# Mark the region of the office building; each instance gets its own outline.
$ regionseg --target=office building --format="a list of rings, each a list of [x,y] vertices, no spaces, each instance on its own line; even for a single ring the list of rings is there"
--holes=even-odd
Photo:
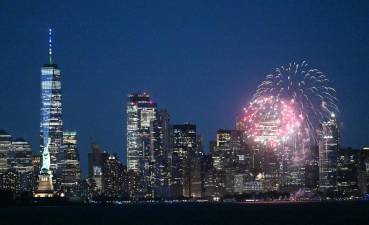
[[[52,30],[49,28],[49,56],[48,63],[44,65],[41,69],[41,108],[40,131],[40,150],[42,154],[47,146],[48,155],[50,162],[47,162],[50,169],[52,173],[55,173],[57,166],[57,156],[62,150],[63,132],[62,109],[61,80],[61,72],[57,64],[54,63],[53,57],[52,38],[51,34]]]
[[[60,162],[60,168],[59,168],[61,176],[60,175],[61,181],[61,189],[65,194],[67,196],[74,196],[78,195],[79,186],[78,188],[81,177],[81,171],[79,158],[79,154],[77,144],[77,131],[63,131],[63,154],[64,154],[63,158]]]
[[[108,199],[114,200],[122,198],[126,196],[125,191],[127,191],[126,186],[127,180],[126,167],[122,165],[122,164],[116,154],[107,156],[104,161],[102,173],[103,173],[102,180],[102,192],[104,197]]]
[[[12,148],[11,153],[12,163],[11,167],[16,171],[17,178],[16,185],[16,192],[19,193],[28,192],[32,192],[34,187],[33,176],[34,178],[34,173],[32,163],[32,152],[30,144],[22,138],[18,138],[12,141]]]
[[[319,186],[322,191],[329,192],[333,192],[337,190],[337,155],[339,148],[339,130],[337,122],[335,115],[332,115],[330,119],[322,123],[321,128],[319,140]]]
[[[132,170],[139,175],[141,179],[139,191],[145,197],[149,198],[153,197],[152,182],[152,166],[151,161],[152,157],[151,152],[151,139],[150,128],[151,124],[156,118],[157,104],[150,99],[150,94],[143,92],[145,93],[134,93],[128,95],[127,114],[127,169]]]
[[[170,161],[171,152],[170,131],[171,130],[169,113],[163,109],[157,112],[155,120],[151,121],[150,132],[150,144],[152,173],[151,176],[151,184],[153,188],[154,193],[154,197],[159,198],[170,198],[170,177],[171,173],[170,168],[171,168]]]
[[[41,68],[41,108],[40,117],[41,115],[40,124],[40,146],[42,165],[38,181],[38,187],[34,197],[54,197],[54,184],[56,182],[52,175],[56,173],[58,160],[57,157],[62,150],[63,132],[61,90],[61,75],[60,70],[53,60],[52,35],[52,30],[49,29],[49,58],[48,63]]]
[[[4,172],[10,167],[9,162],[9,157],[12,146],[12,137],[10,134],[3,130],[0,130],[0,173],[2,173]]]
[[[359,180],[360,170],[360,150],[354,149],[340,149],[338,153],[337,162],[337,187],[338,193],[341,198],[351,199],[355,198],[359,198],[361,195]]]
[[[93,180],[95,184],[95,188],[94,193],[98,193],[101,194],[102,190],[102,188],[103,166],[105,161],[109,156],[109,154],[105,152],[102,152],[99,145],[93,142],[91,145],[91,153],[88,154],[88,178],[92,179]]]
[[[191,166],[193,162],[194,156],[197,150],[198,150],[197,145],[196,125],[192,124],[179,124],[173,125],[172,132],[172,174],[171,189],[173,197],[185,197],[189,198],[192,196],[191,183],[192,183],[191,178]]]

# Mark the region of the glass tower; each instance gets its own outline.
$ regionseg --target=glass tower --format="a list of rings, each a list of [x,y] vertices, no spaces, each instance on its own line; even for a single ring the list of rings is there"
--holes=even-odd
[[[127,164],[128,170],[132,170],[136,172],[142,172],[143,167],[147,164],[146,159],[150,157],[149,153],[150,149],[150,126],[151,122],[155,120],[156,116],[156,103],[152,102],[148,93],[135,93],[128,96],[127,115]]]
[[[191,197],[192,193],[191,186],[192,182],[191,178],[192,178],[191,170],[194,157],[197,150],[197,144],[196,125],[192,124],[177,124],[173,125],[172,132],[172,174],[171,189],[173,197],[178,197],[182,196],[187,197]]]
[[[60,151],[61,153],[62,146],[63,132],[61,92],[61,75],[60,70],[57,65],[53,62],[52,53],[52,30],[49,29],[49,57],[48,63],[41,68],[41,89],[40,132],[40,148],[42,155],[42,171],[55,171],[57,167],[57,156]]]
[[[169,114],[166,109],[162,109],[157,111],[156,120],[152,121],[150,129],[151,135],[151,151],[152,177],[152,183],[154,190],[154,197],[169,197],[170,175],[170,118]]]
[[[67,195],[72,196],[76,195],[78,191],[78,183],[81,177],[81,173],[78,148],[77,147],[77,131],[63,131],[64,160],[58,160],[59,162],[58,170],[62,172],[60,173],[61,177],[61,188]]]
[[[337,122],[335,117],[332,113],[332,116],[330,120],[322,123],[322,127],[320,139],[319,144],[319,181],[320,189],[324,191],[335,191],[337,188],[337,155],[339,148],[339,130]]]
[[[136,173],[139,177],[139,183],[135,195],[143,197],[152,197],[153,193],[151,188],[152,178],[151,150],[150,129],[151,124],[156,118],[157,104],[151,100],[149,94],[145,93],[133,93],[128,96],[127,115],[127,169]]]

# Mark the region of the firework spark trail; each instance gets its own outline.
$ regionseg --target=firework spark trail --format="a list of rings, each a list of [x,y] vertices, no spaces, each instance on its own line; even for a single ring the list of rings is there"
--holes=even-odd
[[[338,100],[335,96],[336,92],[335,89],[329,86],[329,81],[326,75],[317,69],[311,68],[304,60],[301,64],[293,63],[276,68],[274,72],[266,76],[266,78],[258,87],[251,102],[255,103],[262,98],[273,96],[275,102],[286,102],[293,100],[294,104],[293,105],[295,114],[303,118],[300,131],[304,129],[308,131],[310,140],[316,143],[317,139],[316,130],[320,123],[330,118],[331,114],[335,114],[339,112],[337,104]],[[245,112],[245,117],[249,117],[247,110],[250,111],[251,103]],[[252,120],[256,121],[257,120],[254,113]],[[254,131],[250,128],[246,132],[252,132]]]
[[[295,135],[301,135],[300,128],[304,120],[303,116],[295,111],[295,103],[293,99],[285,101],[286,100],[280,100],[272,96],[264,96],[256,99],[250,103],[249,107],[245,109],[244,124],[244,128],[247,132],[249,138],[253,138],[254,141],[262,143],[271,147],[275,147],[282,144]]]

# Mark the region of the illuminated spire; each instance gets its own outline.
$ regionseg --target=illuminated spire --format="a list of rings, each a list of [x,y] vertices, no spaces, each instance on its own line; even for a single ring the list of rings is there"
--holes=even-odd
[[[49,54],[48,52],[49,56],[49,64],[52,64],[52,30],[50,27],[49,32],[49,42],[48,40],[49,46]]]

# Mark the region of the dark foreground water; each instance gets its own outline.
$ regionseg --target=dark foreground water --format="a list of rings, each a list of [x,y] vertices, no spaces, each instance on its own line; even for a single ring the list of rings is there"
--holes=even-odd
[[[249,204],[235,203],[214,204],[206,203],[149,204],[134,204],[114,206],[95,205],[75,206],[36,206],[12,207],[0,208],[0,225],[14,224],[19,225],[27,224],[44,225],[111,225],[115,224],[130,225],[209,225],[231,224],[234,225],[239,224],[262,225],[306,225],[369,225],[369,202],[320,202],[316,203],[253,203]]]

